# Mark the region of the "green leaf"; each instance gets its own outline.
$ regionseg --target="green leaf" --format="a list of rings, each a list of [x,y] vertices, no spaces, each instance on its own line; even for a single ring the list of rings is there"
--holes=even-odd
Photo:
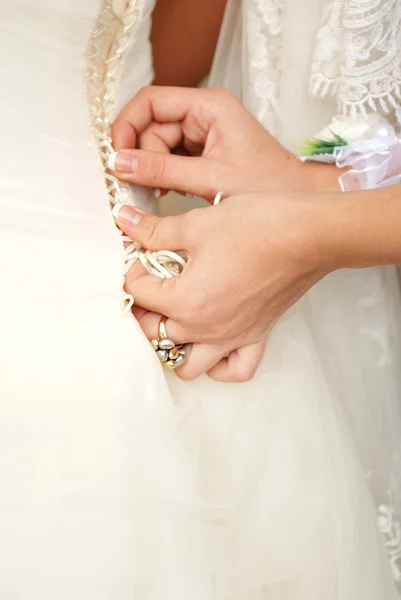
[[[348,142],[343,138],[339,135],[330,130],[330,131],[333,136],[333,140],[321,139],[314,137],[310,138],[302,143],[301,151],[304,155],[309,156],[313,156],[323,154],[333,154],[335,148],[338,147],[347,146]]]

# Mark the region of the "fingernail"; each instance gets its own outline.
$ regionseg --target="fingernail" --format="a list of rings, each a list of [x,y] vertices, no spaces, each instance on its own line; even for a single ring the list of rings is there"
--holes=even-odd
[[[108,168],[115,171],[128,174],[135,173],[138,167],[138,161],[137,157],[133,155],[131,151],[120,151],[111,153],[108,158]]]
[[[112,211],[114,218],[121,223],[124,223],[131,226],[135,226],[139,224],[144,214],[142,214],[132,207],[126,205],[120,204],[115,204]]]
[[[159,188],[155,188],[153,192],[154,194],[154,196],[156,200],[160,198],[161,194],[161,189]]]

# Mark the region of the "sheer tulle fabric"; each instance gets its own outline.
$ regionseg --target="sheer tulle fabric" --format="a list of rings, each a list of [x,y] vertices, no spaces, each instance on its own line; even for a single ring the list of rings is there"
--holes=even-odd
[[[395,580],[400,580],[400,562],[401,554],[399,524],[401,492],[401,443],[398,433],[400,426],[400,378],[397,367],[400,356],[400,298],[396,268],[389,267],[356,271],[342,271],[329,276],[312,290],[299,304],[298,309],[306,320],[331,398],[344,420],[361,468],[365,475],[371,502],[379,508],[379,514],[391,515],[391,545],[384,535]],[[309,28],[309,39],[313,40],[317,25],[316,17],[322,9],[322,3],[317,3],[307,16],[303,10],[301,22],[297,27],[300,9],[291,0],[287,0],[285,16],[281,21],[281,37],[298,30],[298,39],[293,40],[298,57],[290,45],[283,45],[276,59],[282,83],[277,97],[280,111],[275,113],[275,127],[282,142],[294,149],[302,137],[294,138],[308,129],[310,133],[322,127],[327,116],[328,104],[317,107],[312,99],[306,107],[304,94],[288,96],[286,82],[291,81],[294,91],[302,88],[310,65],[308,58],[310,47],[306,44],[297,43]],[[342,164],[353,165],[355,169],[343,182],[347,189],[361,189],[392,183],[388,178],[399,170],[398,140],[391,144],[383,139],[385,160],[378,164],[383,156],[357,143],[339,151]],[[263,3],[250,1],[242,8],[243,36],[250,41],[242,58],[243,69],[250,65],[247,81],[246,97],[252,96],[252,86],[258,87],[261,98],[260,76],[252,78],[252,68],[261,71],[265,65],[261,59],[269,42],[269,29],[258,24],[258,36],[255,31],[255,16]],[[233,72],[231,81],[224,65],[225,52],[233,53],[236,41],[231,32],[231,26],[223,29],[224,42],[220,43],[220,56],[216,57],[212,85],[216,85],[220,79],[237,94],[241,93]],[[262,107],[256,114],[269,128],[269,119],[262,119],[268,110]],[[232,16],[240,13],[240,4],[232,0],[231,5]],[[302,115],[302,126],[294,122],[294,116]],[[273,105],[268,95],[264,105]],[[384,534],[385,519],[381,519],[380,523]]]
[[[82,94],[83,54],[99,11],[98,1],[82,0],[59,5],[47,0],[34,0],[29,9],[24,0],[3,7],[0,63],[2,132],[8,152],[2,159],[0,238],[3,290],[1,298],[0,458],[0,596],[12,600],[175,600],[185,598],[208,600],[396,600],[398,596],[384,539],[377,525],[377,504],[394,509],[399,474],[397,349],[396,345],[398,298],[392,269],[339,273],[326,280],[279,322],[268,343],[264,362],[253,382],[239,385],[216,384],[205,377],[188,384],[171,375],[166,382],[163,371],[133,317],[121,316],[123,249],[111,217],[95,152],[91,146]],[[217,57],[214,81],[232,82],[252,98],[251,58],[227,37],[221,41],[220,55],[234,67],[236,55],[242,57],[242,78],[230,68],[219,73]],[[121,97],[152,79],[147,43],[138,47],[134,41],[123,71],[142,65],[137,82],[123,78]],[[252,39],[251,8],[238,17],[234,3],[235,40]],[[139,36],[148,29],[151,4],[140,2]]]

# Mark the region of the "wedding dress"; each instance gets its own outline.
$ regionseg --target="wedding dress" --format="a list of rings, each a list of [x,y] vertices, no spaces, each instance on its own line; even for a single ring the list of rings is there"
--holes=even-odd
[[[401,460],[400,411],[400,302],[394,268],[337,272],[324,280],[278,322],[266,347],[266,356],[255,378],[247,384],[219,384],[204,377],[188,383],[166,374],[130,312],[123,290],[124,249],[110,212],[110,200],[133,202],[151,209],[151,202],[143,190],[123,188],[105,169],[110,143],[108,126],[119,106],[153,78],[148,37],[153,0],[12,0],[0,0],[0,99],[3,148],[0,172],[1,373],[0,382],[0,597],[9,600],[398,600],[401,576],[400,503]],[[297,0],[232,0],[228,6],[210,83],[229,86],[279,139],[291,148],[329,123],[337,109],[333,96],[311,95],[305,90],[320,19],[340,3],[309,0],[307,9]],[[399,16],[398,2],[363,1],[365,9],[391,5]]]

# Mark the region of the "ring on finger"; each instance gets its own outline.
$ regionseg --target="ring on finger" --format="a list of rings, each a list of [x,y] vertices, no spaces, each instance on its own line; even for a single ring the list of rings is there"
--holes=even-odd
[[[213,203],[214,206],[216,206],[225,198],[225,194],[221,191],[218,191],[214,198]]]
[[[188,346],[190,345],[177,344],[169,338],[166,327],[166,323],[168,319],[166,316],[162,316],[159,322],[158,329],[158,337],[153,339],[151,342],[153,348],[163,366],[168,369],[173,370],[184,364],[188,354]]]

